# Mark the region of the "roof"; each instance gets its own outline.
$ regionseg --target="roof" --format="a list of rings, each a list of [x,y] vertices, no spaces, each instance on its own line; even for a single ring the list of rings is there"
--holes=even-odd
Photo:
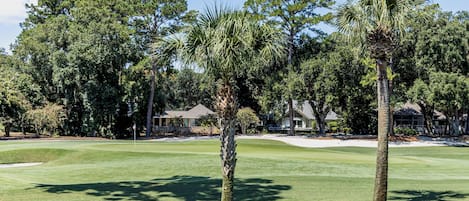
[[[396,108],[394,111],[394,115],[415,115],[417,116],[422,115],[421,108],[416,104],[414,104],[407,102],[405,104],[401,106]]]
[[[214,114],[216,113],[212,111],[203,105],[202,104],[198,104],[198,105],[191,109],[187,111],[165,111],[163,114],[154,116],[154,118],[174,118],[193,119],[197,119],[205,115]]]
[[[198,105],[188,111],[187,110],[187,114],[188,118],[200,118],[202,116],[211,114],[212,115],[216,113],[212,111],[203,105],[202,104],[198,104]]]
[[[312,107],[309,102],[310,101],[305,101],[300,105],[298,105],[298,101],[293,100],[293,107],[295,110],[297,112],[304,117],[310,120],[314,120],[315,118],[314,113]],[[338,116],[333,110],[329,111],[326,117],[326,121],[331,121],[340,119],[339,118]]]
[[[396,107],[393,114],[396,115],[413,115],[418,116],[423,115],[421,111],[420,105],[407,102],[405,104],[399,107]],[[434,110],[433,112],[434,118],[435,116],[437,120],[445,120],[446,118],[446,117],[443,113],[436,110]]]

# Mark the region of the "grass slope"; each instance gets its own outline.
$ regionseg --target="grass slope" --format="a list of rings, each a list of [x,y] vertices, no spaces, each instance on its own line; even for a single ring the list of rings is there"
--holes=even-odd
[[[41,166],[0,169],[0,201],[43,200],[51,201],[74,200],[90,201],[95,200],[218,200],[220,192],[220,163],[218,154],[219,142],[214,140],[186,142],[140,142],[135,145],[127,141],[108,141],[12,142],[0,142],[0,163],[27,162],[46,162]],[[374,172],[375,150],[370,148],[329,148],[313,149],[294,147],[279,142],[263,140],[239,140],[236,176],[236,200],[305,200],[358,201],[371,200]],[[389,200],[425,201],[430,200],[469,200],[469,149],[453,147],[427,147],[423,148],[391,148],[390,153],[390,169]]]

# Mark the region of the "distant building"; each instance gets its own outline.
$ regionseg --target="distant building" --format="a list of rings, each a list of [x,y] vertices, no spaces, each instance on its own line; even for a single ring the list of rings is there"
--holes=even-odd
[[[194,134],[209,135],[221,133],[220,132],[216,125],[204,126],[201,125],[201,118],[208,115],[212,115],[214,119],[216,114],[216,113],[201,104],[200,104],[187,111],[176,111],[168,110],[161,114],[153,116],[153,132],[156,134],[166,134],[170,133],[181,134]],[[216,122],[216,119],[212,120]]]
[[[422,114],[421,109],[417,104],[413,104],[408,102],[403,105],[394,109],[393,116],[393,124],[394,128],[398,127],[405,128],[411,128],[415,130],[421,134],[425,134],[425,130],[423,112]],[[446,116],[440,112],[435,110],[432,117],[433,131],[436,134],[443,134],[446,126]]]
[[[312,107],[308,101],[304,101],[302,104],[298,104],[298,101],[293,101],[294,116],[293,120],[294,126],[295,131],[307,131],[307,132],[318,129],[313,127],[314,124],[317,127],[317,124],[312,123],[316,121]],[[290,127],[289,111],[286,112],[282,119],[281,118],[280,127],[272,127],[268,130],[288,130]],[[326,122],[334,121],[338,121],[340,118],[334,111],[330,111],[325,118]]]
[[[424,126],[424,117],[419,106],[415,104],[407,103],[395,109],[393,113],[393,127],[411,128],[415,130],[420,133],[423,133],[425,129]]]
[[[187,111],[166,111],[161,114],[153,116],[153,125],[154,131],[159,131],[172,132],[176,130],[181,130],[181,128],[188,128],[188,131],[193,127],[201,126],[199,121],[201,117],[208,115],[215,115],[216,113],[212,111],[203,105],[200,104]]]

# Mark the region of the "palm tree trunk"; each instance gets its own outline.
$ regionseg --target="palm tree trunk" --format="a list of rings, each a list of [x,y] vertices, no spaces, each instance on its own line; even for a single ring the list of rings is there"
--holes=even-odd
[[[391,106],[391,104],[389,104],[389,110],[390,116],[389,114],[390,121],[390,125],[389,134],[390,136],[394,136],[394,115],[393,117],[394,111],[394,107]],[[392,80],[388,80],[388,94],[389,100],[392,95],[393,91],[393,80],[391,79]],[[390,66],[392,70],[392,57],[391,59],[391,63]],[[389,102],[391,102],[390,100]]]
[[[224,125],[222,126],[221,145],[222,143],[221,150],[222,170],[222,174],[223,179],[222,184],[222,194],[221,201],[233,201],[234,175],[236,163],[236,145],[234,137],[235,130],[234,126],[235,119],[228,119],[222,121]]]
[[[235,131],[235,124],[237,108],[237,104],[235,95],[231,86],[227,80],[218,90],[216,106],[219,117],[221,120],[221,133],[220,137],[221,145],[220,154],[222,166],[222,190],[221,201],[233,201],[234,176],[236,163],[236,154]]]
[[[154,99],[155,87],[155,82],[156,68],[156,64],[153,64],[152,67],[150,78],[150,94],[148,98],[147,112],[146,117],[146,137],[150,137],[150,136],[152,132],[152,117],[153,111],[152,113]]]
[[[378,146],[377,151],[376,172],[374,194],[374,201],[387,201],[388,165],[388,136],[390,132],[390,109],[389,88],[387,75],[386,68],[386,61],[381,60],[377,59],[377,68],[378,78],[377,82],[378,94]]]

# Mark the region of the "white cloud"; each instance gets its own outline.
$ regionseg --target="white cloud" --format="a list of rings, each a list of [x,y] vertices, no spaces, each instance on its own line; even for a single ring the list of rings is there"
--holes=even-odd
[[[26,11],[25,4],[28,3],[32,3],[37,4],[37,0],[0,0],[0,24],[17,24],[21,22],[25,19],[26,15]]]

